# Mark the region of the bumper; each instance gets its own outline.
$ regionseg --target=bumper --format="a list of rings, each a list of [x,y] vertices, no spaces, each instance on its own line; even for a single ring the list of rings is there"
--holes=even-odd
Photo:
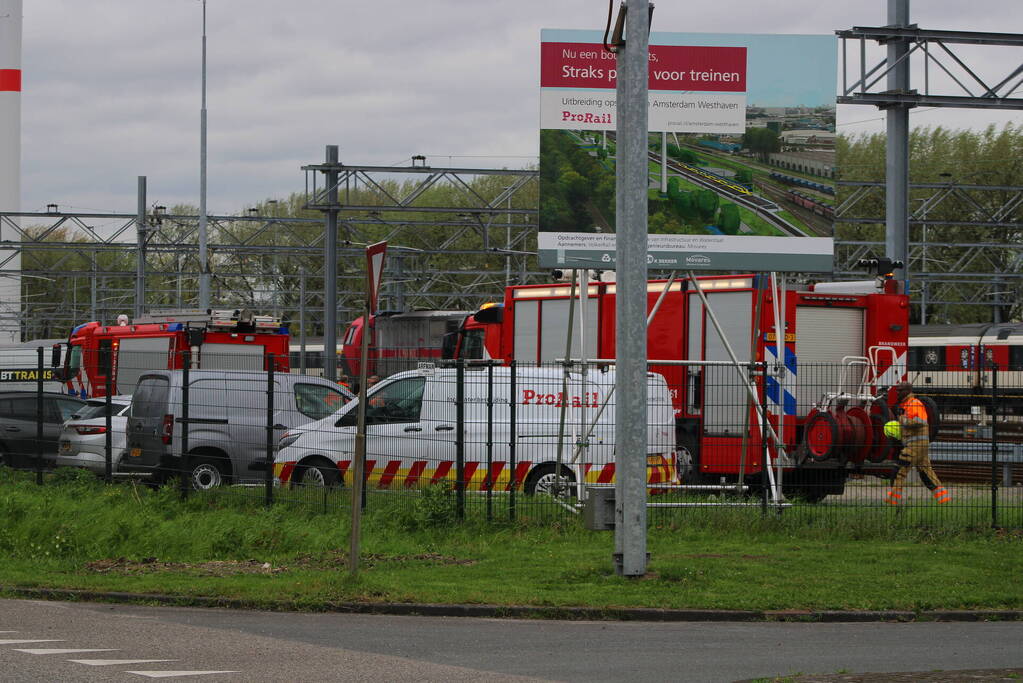
[[[106,470],[106,455],[92,452],[83,451],[73,454],[61,454],[56,457],[55,467],[74,467],[83,468],[98,474],[105,474]],[[123,452],[114,451],[112,455],[112,471],[117,472],[118,468]]]

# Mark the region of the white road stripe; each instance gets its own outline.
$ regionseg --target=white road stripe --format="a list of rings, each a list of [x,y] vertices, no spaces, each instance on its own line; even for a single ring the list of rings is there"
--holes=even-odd
[[[89,653],[94,652],[101,652],[118,651],[115,649],[70,649],[48,648],[38,648],[34,649],[15,649],[15,651],[38,655],[63,654]]]
[[[75,663],[94,666],[131,665],[145,663],[154,663],[173,662],[178,660],[168,659],[73,659],[68,661]]]
[[[164,678],[190,676],[207,675],[237,673],[241,671],[210,671],[184,670],[182,671],[127,671],[127,673],[135,674],[151,678]]]
[[[0,641],[0,645],[30,644],[34,643],[55,642],[65,642],[64,640],[58,639],[4,639]]]

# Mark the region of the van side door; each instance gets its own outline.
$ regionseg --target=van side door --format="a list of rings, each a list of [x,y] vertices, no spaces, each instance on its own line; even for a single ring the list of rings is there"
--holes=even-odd
[[[425,424],[422,419],[424,408],[424,396],[427,380],[425,376],[413,376],[381,384],[379,388],[368,396],[366,410],[366,448],[367,470],[371,484],[384,488],[399,488],[405,484],[414,485],[425,472],[417,474],[417,470],[436,468],[436,456],[431,452]],[[356,411],[352,410],[345,416],[353,421]],[[416,462],[427,462],[425,466],[416,466]]]
[[[159,375],[144,375],[138,380],[127,419],[127,438],[128,456],[123,464],[128,467],[140,466],[148,468],[160,466],[162,458],[169,454],[169,442],[173,432],[173,423],[174,417],[170,403],[170,383],[168,377]]]

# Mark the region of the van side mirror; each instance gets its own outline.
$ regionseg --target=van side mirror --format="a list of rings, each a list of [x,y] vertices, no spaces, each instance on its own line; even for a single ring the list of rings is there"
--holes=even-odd
[[[61,356],[62,344],[54,344],[51,351],[51,367],[56,368],[61,366]]]

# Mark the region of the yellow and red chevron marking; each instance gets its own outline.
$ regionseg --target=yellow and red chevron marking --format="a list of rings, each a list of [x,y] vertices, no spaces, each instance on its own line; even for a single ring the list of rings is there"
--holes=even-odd
[[[406,469],[400,460],[379,461],[366,459],[365,480],[370,487],[390,490],[419,488],[444,481],[455,482],[455,463],[451,461],[430,462],[425,460],[415,461]],[[521,490],[533,463],[526,461],[516,463],[514,478],[506,461],[492,461],[489,471],[485,463],[470,461],[463,465],[463,474],[467,490],[488,491],[500,491]],[[614,462],[603,465],[588,463],[583,466],[584,483],[593,484],[614,484],[615,470]],[[672,482],[672,467],[667,458],[659,455],[648,456],[648,484]],[[279,463],[274,465],[274,475],[284,483],[289,482],[296,463]],[[347,485],[352,485],[351,460],[342,460],[337,463],[343,482]]]

